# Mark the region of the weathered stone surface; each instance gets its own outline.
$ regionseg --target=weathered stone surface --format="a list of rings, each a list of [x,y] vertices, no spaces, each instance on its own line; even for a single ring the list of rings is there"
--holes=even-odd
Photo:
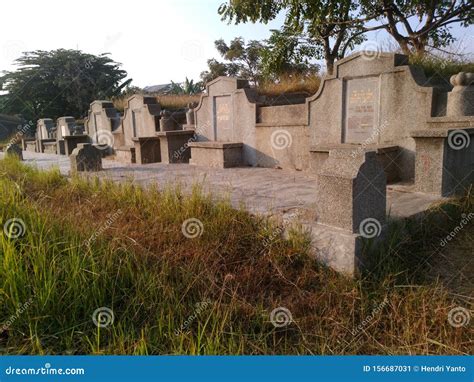
[[[388,185],[389,184],[400,181],[399,168],[397,162],[400,152],[399,147],[390,145],[366,145],[366,146],[350,144],[340,144],[336,145],[323,145],[310,147],[312,171],[317,173],[322,167],[326,160],[328,159],[330,151],[340,148],[354,150],[354,154],[370,151],[376,151],[377,159],[384,169]]]
[[[318,223],[340,228],[352,233],[358,233],[362,221],[366,219],[376,219],[382,226],[385,221],[386,191],[386,180],[383,169],[377,160],[375,152],[365,152],[359,153],[352,150],[339,149],[331,151],[328,159],[324,164],[318,175],[318,192],[317,196]]]
[[[242,165],[242,149],[243,145],[242,143],[222,142],[211,141],[209,142],[192,142],[188,144],[191,149],[191,157],[190,164],[204,166],[222,168],[238,167]]]
[[[79,143],[70,156],[71,172],[99,171],[102,170],[102,154],[99,149],[98,149],[89,143]]]
[[[415,186],[417,191],[421,192],[430,193],[442,196],[449,196],[457,194],[464,195],[474,182],[474,128],[466,128],[464,129],[433,129],[417,131],[413,132],[412,135],[416,142],[416,171]]]
[[[451,77],[450,81],[453,86],[453,90],[448,95],[447,112],[447,116],[474,116],[474,73],[469,73],[461,72]]]

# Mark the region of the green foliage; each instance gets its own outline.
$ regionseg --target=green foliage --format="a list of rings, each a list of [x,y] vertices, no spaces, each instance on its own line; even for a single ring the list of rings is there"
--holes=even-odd
[[[237,37],[232,40],[229,45],[222,39],[215,40],[215,46],[221,57],[228,62],[220,62],[214,59],[208,60],[208,70],[201,73],[201,77],[204,83],[206,83],[220,76],[235,76],[249,80],[257,84],[260,76],[260,70],[262,53],[265,47],[261,41],[252,40],[246,43],[242,37]]]
[[[319,72],[320,66],[312,62],[311,60],[318,57],[318,50],[317,45],[312,44],[288,32],[277,30],[272,30],[272,34],[267,41],[267,46],[262,53],[262,75],[268,81],[272,81],[280,80],[286,76],[297,76],[302,77],[313,76]]]
[[[474,8],[471,0],[451,1],[432,1],[420,0],[416,1],[394,0],[361,1],[281,0],[265,0],[256,2],[252,0],[229,0],[228,3],[221,4],[218,11],[223,20],[233,21],[237,23],[256,22],[267,22],[274,19],[282,11],[286,11],[286,18],[280,34],[290,43],[295,39],[304,40],[315,50],[307,52],[309,58],[325,58],[328,72],[331,72],[335,60],[344,57],[347,52],[365,40],[365,32],[377,30],[385,30],[395,39],[404,53],[424,54],[427,47],[438,49],[448,45],[454,40],[449,30],[452,24],[457,23],[465,27],[472,25],[474,18]],[[281,53],[281,48],[274,51]]]
[[[232,40],[229,45],[222,39],[215,41],[215,47],[225,62],[220,62],[214,59],[208,60],[208,70],[201,73],[202,81],[206,83],[220,76],[233,76],[249,80],[253,84],[258,85],[263,82],[278,80],[285,76],[292,75],[304,76],[317,73],[319,66],[314,64],[309,61],[315,54],[315,49],[308,44],[300,45],[298,39],[278,32],[274,30],[271,39],[262,41],[251,40],[247,44],[241,36]]]
[[[190,80],[186,77],[184,82],[182,84],[171,81],[171,88],[169,92],[169,94],[178,95],[192,95],[201,93],[203,89],[203,85],[202,82],[193,83],[195,82],[192,79]]]
[[[39,51],[27,52],[15,61],[19,69],[11,72],[4,72],[0,79],[0,89],[9,92],[0,97],[1,113],[12,114],[20,114],[27,119],[35,120],[42,117],[56,118],[60,116],[68,115],[80,117],[86,113],[91,100],[98,99],[106,99],[119,94],[133,80],[129,79],[121,84],[127,73],[120,69],[120,64],[115,62],[105,54],[96,56],[76,50],[59,49],[52,51]]]

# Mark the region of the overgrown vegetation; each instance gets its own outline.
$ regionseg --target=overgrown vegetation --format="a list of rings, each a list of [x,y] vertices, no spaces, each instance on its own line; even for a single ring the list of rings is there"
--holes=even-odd
[[[191,195],[184,195],[179,188],[163,190],[74,178],[68,181],[56,171],[40,172],[10,159],[0,161],[0,216],[2,225],[11,217],[24,221],[24,235],[14,239],[2,233],[0,240],[0,322],[9,322],[0,336],[1,353],[8,354],[352,354],[466,354],[474,344],[468,327],[454,328],[447,322],[448,312],[457,305],[469,308],[466,298],[455,294],[439,280],[425,277],[425,264],[438,256],[437,240],[457,224],[462,211],[472,211],[472,197],[456,201],[441,209],[446,212],[446,221],[438,227],[420,223],[393,229],[387,247],[373,257],[375,264],[368,273],[353,281],[323,267],[309,256],[308,240],[304,233],[296,231],[284,240],[280,228],[269,221],[232,208],[229,202],[214,200],[196,188]],[[292,313],[293,323],[277,329],[270,321],[268,314],[277,307],[285,307]],[[103,328],[93,325],[93,312],[102,306],[112,309],[115,319],[113,324]],[[202,235],[193,239],[183,236],[182,223],[189,218],[199,219],[203,225]]]

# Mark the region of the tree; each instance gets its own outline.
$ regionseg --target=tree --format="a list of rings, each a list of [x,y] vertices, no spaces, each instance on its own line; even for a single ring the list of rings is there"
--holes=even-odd
[[[472,0],[455,0],[451,1],[441,0],[397,0],[393,1],[384,0],[362,1],[363,11],[370,19],[372,16],[398,43],[403,53],[410,54],[423,55],[428,47],[439,49],[447,46],[454,41],[450,28],[452,24],[457,23],[465,27],[473,24],[474,18],[474,5]]]
[[[15,114],[20,114],[28,120],[35,120],[42,117],[56,118],[60,116],[69,115],[77,117],[85,115],[91,102],[96,99],[107,99],[119,94],[132,80],[130,79],[120,84],[127,75],[125,71],[120,69],[120,64],[113,61],[106,53],[96,56],[76,50],[59,49],[52,51],[34,51],[25,53],[15,61],[19,68],[15,71],[9,72],[4,72],[0,79],[0,89],[8,93],[1,96],[2,109],[0,113]]]
[[[345,0],[339,1],[307,0],[262,0],[257,2],[252,0],[230,0],[219,7],[218,12],[224,20],[237,23],[251,21],[267,22],[274,19],[281,11],[286,11],[286,16],[282,32],[287,35],[315,45],[317,53],[315,57],[325,58],[328,72],[332,72],[334,61],[343,57],[350,50],[363,41],[365,32],[377,30],[385,30],[395,39],[405,54],[423,54],[427,47],[442,48],[452,42],[453,38],[450,32],[450,25],[457,23],[465,27],[473,24],[474,16],[473,0],[379,0],[371,1],[367,0],[355,1]]]
[[[267,45],[262,54],[262,76],[267,80],[276,81],[284,77],[292,76],[305,77],[314,75],[318,73],[320,69],[319,65],[312,62],[312,59],[316,58],[318,54],[315,46],[302,39],[298,36],[278,30],[272,30],[272,34],[267,41]]]
[[[208,60],[209,69],[201,74],[201,79],[206,83],[220,76],[236,76],[249,80],[257,85],[259,78],[262,53],[265,48],[264,44],[260,41],[252,40],[246,43],[240,36],[232,40],[228,46],[223,39],[215,40],[215,46],[219,53],[227,62],[220,62],[214,59]]]
[[[349,0],[340,1],[298,0],[265,0],[257,2],[250,0],[244,0],[234,1],[230,0],[229,3],[221,4],[218,11],[223,20],[233,21],[237,24],[241,22],[267,22],[274,19],[282,10],[286,11],[286,17],[280,36],[286,39],[280,39],[279,47],[293,41],[304,42],[312,47],[312,51],[307,51],[313,56],[308,58],[325,59],[327,71],[332,73],[335,60],[343,57],[348,49],[352,49],[355,45],[362,42],[364,32],[361,22],[356,20],[360,8],[357,3]]]

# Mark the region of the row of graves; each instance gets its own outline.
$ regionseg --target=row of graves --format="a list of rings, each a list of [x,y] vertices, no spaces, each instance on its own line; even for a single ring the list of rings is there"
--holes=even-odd
[[[164,111],[154,97],[134,95],[128,101],[122,117],[109,101],[95,101],[91,104],[83,133],[76,129],[72,133],[68,117],[58,120],[55,137],[51,137],[52,120],[39,120],[35,151],[50,151],[70,155],[74,170],[98,170],[103,155],[114,155],[118,160],[141,164],[160,162],[224,168],[242,166],[280,168],[317,174],[317,220],[311,224],[313,243],[317,256],[335,269],[352,274],[363,268],[368,240],[383,240],[387,213],[387,185],[402,185],[406,192],[434,194],[443,197],[464,193],[473,184],[474,176],[474,73],[459,73],[451,78],[451,83],[433,82],[419,69],[409,65],[405,55],[383,53],[371,55],[358,53],[337,62],[333,74],[324,78],[317,93],[309,97],[299,94],[281,95],[277,97],[262,96],[244,80],[222,77],[208,83],[198,105],[181,111]],[[24,142],[24,149],[28,150],[33,143]],[[375,228],[377,235],[370,234]]]

